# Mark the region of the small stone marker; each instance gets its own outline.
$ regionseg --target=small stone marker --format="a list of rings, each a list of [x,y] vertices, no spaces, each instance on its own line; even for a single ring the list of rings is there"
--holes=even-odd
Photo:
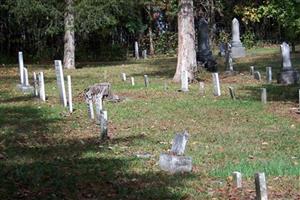
[[[267,83],[270,83],[268,84],[272,83],[272,67],[266,67],[266,77]]]
[[[45,88],[44,80],[44,76],[43,72],[40,72],[39,75],[39,79],[38,77],[39,83],[39,96],[42,101],[46,101]]]
[[[265,104],[267,103],[267,92],[266,88],[262,88],[261,91],[261,102]]]
[[[183,70],[181,74],[181,91],[184,92],[188,92],[189,90],[188,75],[188,71],[184,70]]]
[[[233,172],[233,174],[232,174],[235,187],[238,188],[242,188],[242,174],[239,172]]]
[[[69,112],[72,113],[73,111],[72,95],[72,89],[71,80],[71,76],[69,75],[67,76],[68,90],[68,98]]]
[[[232,100],[236,100],[236,98],[235,91],[233,87],[228,87],[230,94]]]
[[[24,53],[20,52],[18,54],[19,65],[20,77],[20,84],[23,85],[24,85],[24,65],[23,54]]]
[[[165,153],[160,154],[159,163],[160,168],[164,171],[166,171],[173,174],[175,173],[184,172],[191,172],[192,170],[192,159],[191,157],[183,156],[185,149],[186,144],[188,140],[189,135],[185,130],[184,132],[180,134],[176,134],[175,138],[174,138],[171,151],[171,154],[163,154]]]
[[[135,81],[134,77],[131,77],[131,85],[134,86],[135,86]]]
[[[101,94],[97,94],[95,99],[96,109],[96,124],[100,124],[101,118],[101,111],[103,110],[103,106],[102,93]]]
[[[221,96],[221,92],[220,85],[219,77],[218,73],[212,73],[213,83],[213,87],[214,91],[213,89],[213,94],[216,96]]]
[[[168,86],[166,80],[164,83],[164,91],[167,91],[168,90]]]
[[[100,129],[101,139],[103,140],[108,138],[108,116],[107,111],[101,111],[100,118]]]
[[[25,86],[29,86],[29,82],[28,71],[26,67],[23,68],[24,72],[24,82]]]
[[[149,80],[148,75],[144,75],[144,79],[145,87],[149,87]]]
[[[143,59],[147,59],[147,50],[143,50],[142,53],[142,55]]]
[[[255,176],[255,181],[256,195],[256,199],[259,200],[268,200],[267,191],[267,186],[266,182],[265,173],[256,173]]]
[[[38,87],[38,82],[36,72],[33,72],[34,86],[34,96],[37,97],[39,96]]]
[[[200,96],[205,96],[205,83],[203,82],[199,82],[199,90]]]
[[[121,74],[122,80],[123,81],[125,82],[127,79],[126,74],[124,73]]]
[[[189,137],[189,133],[188,135],[187,131],[182,132],[184,133],[176,134],[176,135],[174,139],[173,140],[171,151],[172,154],[179,155],[183,155],[185,151],[185,148]]]
[[[60,94],[60,100],[64,107],[67,107],[67,103],[65,87],[63,71],[62,64],[61,60],[55,60],[55,70],[56,74],[57,84]]]
[[[261,75],[259,71],[255,71],[253,75],[254,75],[254,79],[259,80],[257,81],[261,81]]]
[[[135,57],[138,61],[139,57],[139,46],[137,40],[135,43]]]
[[[94,111],[93,103],[92,99],[89,99],[88,102],[88,106],[89,118],[92,120],[96,119],[95,118]]]
[[[254,75],[255,68],[253,67],[255,66],[250,66],[250,75]]]

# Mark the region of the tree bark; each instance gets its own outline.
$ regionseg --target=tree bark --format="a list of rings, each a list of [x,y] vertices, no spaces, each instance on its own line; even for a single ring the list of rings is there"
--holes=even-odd
[[[155,52],[154,49],[153,34],[151,24],[149,26],[149,38],[150,48],[149,55],[154,55]]]
[[[194,14],[193,11],[193,0],[180,0],[179,2],[178,25],[178,50],[177,67],[176,72],[173,78],[174,83],[175,82],[180,82],[181,78],[181,74],[183,71],[187,71],[189,79],[191,82],[194,78],[194,76],[193,72],[197,65],[196,59],[195,40]]]
[[[69,69],[75,69],[75,34],[74,19],[73,0],[65,0],[66,4],[65,19],[64,18],[65,27],[64,46],[64,68]]]

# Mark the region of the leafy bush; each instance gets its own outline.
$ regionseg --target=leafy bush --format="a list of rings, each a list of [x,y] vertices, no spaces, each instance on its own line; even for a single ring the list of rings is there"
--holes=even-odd
[[[242,41],[246,48],[252,48],[254,47],[256,43],[255,34],[252,32],[249,31],[245,33],[241,38]]]
[[[154,41],[155,50],[156,54],[175,54],[177,49],[178,43],[178,34],[173,32],[165,32],[165,33],[155,36]]]

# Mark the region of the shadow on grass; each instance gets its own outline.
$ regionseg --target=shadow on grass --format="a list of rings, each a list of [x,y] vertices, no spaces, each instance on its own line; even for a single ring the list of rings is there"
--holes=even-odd
[[[273,85],[269,84],[265,84],[261,86],[246,86],[240,89],[247,91],[248,94],[255,100],[260,100],[261,98],[261,88],[266,88],[267,92],[267,97],[268,101],[289,101],[298,102],[299,100],[299,92],[298,92],[300,88],[298,85],[288,85],[288,86],[276,84]],[[244,98],[245,99],[247,97],[241,97],[242,99]]]

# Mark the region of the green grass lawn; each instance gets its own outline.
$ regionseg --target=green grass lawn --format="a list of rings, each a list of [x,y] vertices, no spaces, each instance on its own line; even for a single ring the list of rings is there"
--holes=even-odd
[[[266,66],[272,66],[274,75],[280,70],[280,57],[274,48],[269,55],[259,50],[250,57],[238,60],[234,67],[241,73],[233,77],[226,77],[222,75],[224,59],[217,59],[220,65],[221,75],[222,97],[212,96],[211,74],[202,73],[200,78],[204,80],[206,85],[206,96],[200,97],[197,83],[191,84],[190,91],[186,94],[177,92],[181,85],[172,83],[172,77],[175,71],[176,58],[155,58],[145,61],[132,61],[122,62],[79,64],[80,68],[73,71],[65,70],[63,74],[72,76],[75,112],[71,115],[60,105],[53,65],[29,65],[29,73],[44,71],[47,99],[46,104],[27,95],[20,94],[15,85],[19,82],[17,65],[0,68],[0,155],[0,199],[229,199],[235,197],[239,199],[253,199],[254,183],[253,176],[255,172],[266,172],[270,197],[299,199],[300,181],[300,117],[289,109],[297,106],[298,86],[276,86],[275,79],[272,85],[256,81],[249,75],[249,66],[254,65],[261,71],[264,79]],[[109,116],[109,131],[113,138],[105,142],[100,141],[100,131],[96,124],[88,119],[87,106],[84,102],[83,91],[90,85],[102,82],[111,82],[114,93],[122,97],[127,97],[125,101],[118,103],[103,102]],[[189,174],[170,175],[160,171],[157,161],[160,153],[169,151],[174,133],[187,129],[190,134],[186,154],[193,158],[193,172]],[[245,188],[241,191],[235,191],[231,186],[231,174],[235,170],[243,173]],[[259,93],[261,87],[267,87],[270,102],[266,105],[261,105]],[[132,87],[129,81],[121,82],[121,72],[135,77],[136,86]],[[228,86],[235,87],[238,100],[233,102],[229,97]],[[139,153],[149,153],[153,155],[150,159],[140,159],[135,156]],[[143,74],[149,75],[150,87],[145,89],[143,82]],[[299,54],[293,58],[294,67],[300,68]],[[164,91],[165,81],[168,85],[168,90]]]

